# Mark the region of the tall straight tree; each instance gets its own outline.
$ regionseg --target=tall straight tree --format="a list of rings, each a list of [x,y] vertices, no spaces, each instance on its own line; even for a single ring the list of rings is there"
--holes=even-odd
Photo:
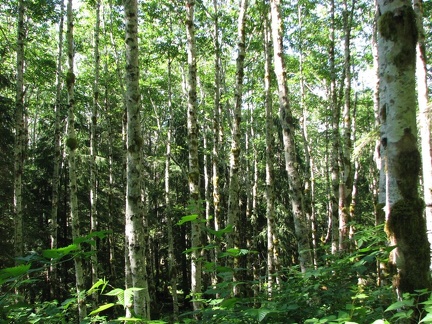
[[[59,191],[60,181],[61,145],[61,106],[62,74],[63,35],[64,15],[64,0],[61,1],[59,28],[58,49],[56,80],[56,97],[55,101],[54,140],[53,178],[52,179],[52,202],[50,232],[51,243],[50,245],[51,249],[57,248],[58,224],[57,218],[58,216]],[[51,293],[53,297],[56,295],[57,289],[55,289],[57,273],[56,265],[51,263],[50,268]]]
[[[18,0],[17,42],[16,57],[16,86],[15,109],[15,134],[14,157],[14,231],[14,242],[15,256],[23,256],[24,252],[23,233],[23,219],[22,196],[22,181],[24,162],[24,141],[25,137],[24,108],[24,47],[26,35],[24,21],[25,7],[24,0]]]
[[[202,303],[196,300],[197,294],[201,294],[202,284],[202,262],[200,259],[200,251],[195,248],[201,246],[201,227],[202,211],[200,199],[200,176],[198,150],[198,134],[197,115],[198,111],[197,98],[197,74],[196,51],[196,46],[194,22],[194,14],[195,0],[186,0],[186,22],[185,20],[186,27],[187,43],[188,65],[187,90],[188,99],[187,122],[188,138],[189,158],[189,169],[188,180],[190,197],[191,213],[198,217],[191,225],[191,243],[194,248],[191,254],[191,292],[194,296],[193,307],[195,311],[202,307]]]
[[[354,7],[357,0],[352,0],[350,8],[348,4],[347,0],[343,0],[343,15],[344,37],[344,70],[345,74],[344,91],[343,128],[343,138],[341,142],[340,163],[341,171],[339,189],[339,250],[342,251],[349,249],[349,232],[350,210],[352,195],[353,177],[354,173],[353,166],[351,159],[352,145],[352,128],[351,87],[352,80],[351,73],[351,33]]]
[[[97,153],[96,136],[97,120],[99,100],[100,90],[99,91],[100,59],[99,47],[100,39],[100,7],[101,5],[100,0],[97,0],[95,4],[96,8],[96,21],[94,33],[94,73],[93,96],[93,102],[90,125],[90,228],[92,232],[98,231],[97,226],[98,222],[97,215],[97,182],[96,178],[97,173],[96,158]],[[97,248],[96,243],[90,246],[92,251],[91,260],[91,270],[92,286],[98,281],[98,265]],[[94,301],[97,302],[97,294],[93,294]]]
[[[378,0],[379,15],[378,22],[378,49],[380,88],[379,106],[380,110],[381,133],[380,137],[384,155],[382,156],[386,172],[386,199],[385,203],[386,231],[391,244],[397,247],[392,252],[390,261],[396,269],[397,273],[393,282],[400,297],[406,292],[413,292],[418,289],[430,288],[429,268],[430,264],[429,245],[426,232],[426,225],[423,216],[423,202],[418,193],[419,179],[419,174],[421,167],[421,156],[417,147],[416,102],[415,76],[416,60],[416,48],[418,37],[415,14],[410,1],[404,0],[389,2],[385,0]]]
[[[126,53],[126,78],[125,83],[126,89],[125,98],[127,118],[126,135],[126,190],[125,235],[128,267],[126,273],[126,286],[131,283],[133,288],[142,288],[134,291],[134,314],[144,319],[150,319],[150,301],[148,285],[146,258],[146,247],[144,221],[144,212],[141,194],[142,188],[141,170],[142,166],[141,153],[143,144],[143,140],[141,132],[140,113],[141,100],[140,99],[138,49],[138,11],[137,0],[125,0],[124,4],[126,33],[125,37]]]
[[[294,121],[288,96],[289,95],[287,82],[285,64],[283,56],[283,27],[281,13],[281,0],[271,0],[271,30],[272,28],[274,71],[277,79],[279,99],[279,112],[283,135],[284,154],[286,170],[288,175],[291,206],[294,219],[295,233],[297,241],[300,266],[303,273],[312,263],[312,257],[310,247],[310,240],[308,220],[305,212],[302,182],[298,168],[299,167],[295,140],[294,135]]]
[[[274,136],[273,111],[273,106],[271,86],[271,69],[272,65],[271,44],[270,16],[266,14],[264,21],[264,28],[263,32],[264,44],[264,82],[265,104],[265,118],[266,126],[265,135],[266,151],[265,155],[266,171],[266,188],[265,195],[266,203],[267,233],[267,282],[268,286],[267,290],[270,298],[272,296],[273,288],[278,268],[279,263],[277,251],[278,247],[278,240],[276,234],[275,213],[274,172]]]
[[[74,61],[74,35],[73,31],[74,21],[72,0],[68,0],[67,7],[67,45],[68,67],[66,78],[66,83],[68,95],[68,103],[67,138],[66,142],[69,173],[70,216],[72,225],[72,236],[74,240],[80,237],[81,230],[80,227],[80,221],[78,211],[77,185],[76,156],[76,151],[78,144],[75,129],[75,99],[74,90],[75,84]],[[86,317],[87,313],[86,306],[83,294],[85,289],[83,266],[83,260],[81,255],[77,255],[74,259],[75,269],[76,287],[78,299],[78,308],[80,322]]]
[[[230,233],[227,239],[227,244],[229,248],[239,248],[238,243],[238,238],[240,227],[238,223],[240,219],[240,211],[239,200],[240,196],[239,175],[240,162],[239,162],[241,147],[241,132],[240,128],[241,122],[242,95],[244,71],[245,49],[245,22],[246,12],[248,4],[248,0],[242,0],[241,2],[238,21],[238,35],[237,48],[238,54],[236,60],[236,74],[235,93],[234,95],[235,101],[231,116],[232,123],[231,128],[231,142],[230,161],[229,184],[229,194],[228,209],[227,224],[233,227],[234,231]]]
[[[428,93],[427,74],[426,53],[425,34],[423,26],[423,0],[414,0],[414,10],[416,14],[418,29],[419,33],[417,49],[417,65],[416,69],[417,79],[417,85],[418,103],[420,116],[419,121],[421,141],[423,180],[423,186],[425,205],[425,210],[429,242],[432,248],[432,136],[431,138],[432,123],[431,112],[432,106],[428,104]]]

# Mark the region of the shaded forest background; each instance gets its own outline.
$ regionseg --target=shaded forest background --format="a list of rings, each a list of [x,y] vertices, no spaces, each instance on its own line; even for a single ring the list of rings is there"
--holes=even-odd
[[[146,251],[145,259],[153,319],[175,320],[179,314],[191,311],[191,252],[199,247],[204,261],[201,318],[222,322],[261,321],[288,323],[332,315],[342,320],[341,308],[356,321],[384,318],[385,309],[396,300],[391,288],[391,277],[379,266],[389,256],[379,202],[379,172],[376,158],[379,129],[375,97],[377,84],[373,51],[376,6],[370,1],[288,1],[282,4],[284,58],[292,117],[290,131],[294,136],[297,161],[295,167],[300,176],[307,217],[307,238],[311,259],[304,270],[291,200],[293,194],[286,169],[283,130],[278,110],[278,85],[273,69],[266,71],[266,60],[273,55],[265,46],[269,31],[269,4],[265,1],[249,1],[244,24],[244,64],[242,92],[238,92],[238,24],[240,8],[238,1],[196,1],[194,24],[196,37],[199,181],[199,214],[203,231],[200,246],[193,246],[191,228],[196,220],[189,189],[188,102],[188,65],[185,3],[178,1],[148,1],[138,2],[139,20],[138,25],[142,147],[141,179]],[[112,287],[125,288],[125,202],[126,182],[125,25],[122,2],[111,0],[90,0],[74,3],[75,121],[76,142],[71,143],[67,134],[68,107],[66,46],[59,58],[59,30],[66,12],[59,0],[24,1],[24,126],[22,190],[23,255],[17,254],[14,205],[14,167],[16,90],[17,14],[18,0],[0,3],[0,245],[0,268],[13,267],[17,261],[42,266],[39,271],[26,273],[21,286],[22,301],[32,306],[7,310],[9,286],[2,282],[2,317],[47,313],[47,303],[63,312],[60,304],[75,294],[74,254],[82,257],[86,290],[103,278]],[[75,144],[79,227],[82,237],[81,252],[69,251],[54,267],[35,256],[43,256],[45,250],[71,246],[74,242],[70,212],[70,181],[66,149]],[[59,166],[57,211],[53,217],[53,187],[56,162]],[[106,302],[110,297],[89,295],[86,300],[91,310]],[[430,53],[432,26],[430,18],[425,18],[426,53]],[[232,188],[233,155],[238,152],[238,188]],[[237,224],[231,224],[228,216],[233,208],[231,197],[238,201]],[[179,310],[172,307],[173,276],[179,293]],[[339,202],[339,183],[346,185],[348,204]],[[430,17],[432,2],[425,1],[423,17]],[[77,315],[72,311],[62,316],[73,323]],[[56,159],[56,139],[60,140],[60,160]],[[273,211],[269,222],[269,195],[272,195]],[[240,137],[239,147],[233,147],[235,135]],[[351,309],[344,308],[354,300],[360,301]],[[118,308],[111,315],[120,316],[124,309]],[[264,309],[269,312],[254,313],[252,309]],[[61,95],[55,99],[58,83]],[[99,52],[95,55],[96,37]]]

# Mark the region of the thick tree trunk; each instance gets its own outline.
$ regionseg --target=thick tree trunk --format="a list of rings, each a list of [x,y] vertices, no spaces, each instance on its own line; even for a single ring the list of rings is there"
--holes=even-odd
[[[74,62],[74,39],[73,28],[74,24],[72,4],[73,0],[68,0],[67,9],[67,39],[68,61],[68,71],[66,77],[66,83],[68,94],[68,112],[67,133],[66,148],[69,170],[70,206],[70,214],[72,226],[72,237],[74,240],[80,237],[81,233],[80,222],[78,211],[77,186],[77,176],[75,160],[76,151],[78,143],[75,131],[75,121],[74,117],[75,111],[75,102],[74,89],[75,85]],[[80,321],[84,320],[87,314],[86,305],[83,294],[85,290],[83,263],[82,256],[78,255],[74,259],[75,267],[76,287],[78,298],[78,308]]]
[[[423,187],[425,207],[426,221],[428,233],[428,239],[432,249],[432,136],[431,138],[432,122],[431,113],[432,105],[428,103],[428,95],[427,72],[425,39],[425,35],[423,27],[423,0],[414,0],[414,10],[416,14],[418,31],[417,58],[416,74],[417,78],[417,88],[419,112],[420,113],[419,122],[421,142],[421,146],[423,178]]]
[[[197,247],[201,246],[201,227],[202,211],[200,199],[200,175],[198,153],[198,134],[197,115],[198,111],[197,98],[197,75],[196,52],[196,47],[194,21],[194,12],[195,0],[186,0],[186,22],[187,45],[188,61],[188,75],[187,82],[188,104],[187,122],[189,155],[189,174],[188,179],[190,196],[191,210],[191,214],[197,215],[197,220],[191,224],[192,229],[191,234],[191,245],[195,248],[191,254],[191,292],[194,298],[193,305],[194,310],[198,310],[202,308],[202,303],[196,300],[202,289],[202,264],[200,252]]]
[[[126,248],[128,256],[130,273],[125,275],[131,278],[132,287],[142,288],[142,290],[134,292],[134,314],[145,319],[150,319],[150,301],[148,285],[146,254],[145,227],[144,229],[145,217],[142,202],[142,184],[141,177],[142,159],[141,161],[143,141],[141,132],[140,113],[140,98],[138,52],[138,8],[136,0],[127,0],[124,2],[126,34],[125,40],[126,46],[126,99],[127,121],[127,137],[126,146],[127,150],[126,183],[126,210],[125,214],[126,220],[125,226]],[[126,284],[131,283],[127,279]]]
[[[419,176],[421,165],[421,158],[417,145],[416,104],[415,78],[416,48],[418,36],[415,14],[411,6],[411,1],[403,0],[390,2],[383,0],[378,1],[380,15],[378,19],[378,52],[379,58],[381,145],[383,149],[383,160],[386,172],[386,229],[391,245],[397,246],[392,252],[390,261],[397,270],[394,285],[400,296],[406,292],[413,292],[418,289],[430,288],[429,273],[430,260],[429,245],[426,233],[426,225],[423,216],[423,202],[418,196]]]
[[[295,139],[294,138],[294,122],[288,97],[288,89],[286,77],[285,64],[283,58],[283,30],[280,4],[280,0],[271,0],[271,6],[272,28],[274,55],[274,68],[277,80],[279,96],[280,114],[280,119],[282,127],[286,170],[288,174],[291,204],[294,220],[295,232],[298,244],[300,266],[303,273],[312,263],[312,258],[310,248],[310,243],[309,226],[305,211],[302,183],[298,167]]]
[[[24,50],[26,34],[24,23],[25,5],[23,0],[18,1],[18,15],[16,60],[16,87],[15,110],[15,133],[14,156],[14,231],[14,255],[17,257],[24,255],[23,228],[22,188],[22,180],[24,164],[24,144],[25,135],[24,112]]]

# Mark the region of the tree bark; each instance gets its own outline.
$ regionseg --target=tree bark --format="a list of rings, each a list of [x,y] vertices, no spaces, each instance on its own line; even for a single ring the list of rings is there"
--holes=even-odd
[[[431,113],[432,105],[428,103],[427,65],[426,47],[425,40],[425,33],[423,27],[423,0],[414,0],[414,10],[416,14],[418,31],[417,58],[416,74],[417,78],[417,88],[419,112],[419,125],[420,129],[421,145],[423,179],[423,192],[424,196],[426,220],[429,242],[432,249],[432,139],[431,135],[432,123]]]
[[[67,154],[69,171],[70,207],[70,215],[72,226],[72,235],[73,241],[81,236],[80,220],[78,210],[77,186],[76,155],[76,150],[78,147],[78,143],[75,130],[75,100],[74,89],[75,85],[74,62],[74,36],[73,31],[74,21],[72,5],[73,0],[68,0],[67,7],[67,40],[68,62],[68,71],[66,77],[66,83],[68,95],[68,114],[67,129],[66,150]],[[87,314],[86,304],[83,296],[85,289],[83,262],[82,255],[76,255],[74,259],[75,268],[76,288],[78,297],[77,301],[80,321],[83,321]]]
[[[145,227],[144,229],[145,218],[142,201],[142,185],[141,174],[142,162],[141,158],[142,154],[143,140],[141,132],[140,113],[140,98],[138,52],[138,8],[136,0],[124,0],[126,35],[125,39],[126,49],[126,84],[127,136],[126,145],[127,151],[126,180],[126,210],[125,214],[126,220],[125,226],[126,248],[130,268],[130,272],[125,275],[131,279],[132,287],[141,288],[143,289],[134,292],[134,303],[133,308],[135,315],[145,319],[150,319],[150,301],[148,285],[146,254]],[[127,278],[126,285],[131,282]]]
[[[196,221],[191,223],[191,245],[195,248],[191,254],[191,291],[193,298],[193,308],[195,311],[202,308],[202,303],[197,300],[202,289],[202,262],[200,259],[200,251],[196,248],[201,246],[201,227],[202,211],[200,199],[200,191],[199,187],[200,179],[200,175],[198,153],[198,134],[197,115],[198,111],[197,98],[197,78],[196,47],[194,21],[194,12],[195,0],[186,0],[186,26],[187,42],[188,64],[188,74],[187,83],[188,103],[187,124],[188,134],[189,160],[189,172],[188,179],[191,208],[191,214],[197,215]]]
[[[305,272],[307,268],[311,266],[312,262],[312,258],[310,248],[310,242],[309,227],[305,212],[302,182],[300,175],[296,152],[296,145],[294,137],[294,121],[288,97],[288,89],[286,77],[285,63],[283,57],[283,31],[280,0],[271,0],[271,7],[273,46],[274,52],[273,56],[274,60],[274,69],[277,79],[279,98],[279,110],[283,136],[284,152],[286,169],[289,180],[290,197],[292,210],[294,219],[295,233],[297,239],[300,267],[302,272]]]
[[[99,88],[100,56],[99,52],[100,26],[100,7],[101,5],[100,0],[96,0],[96,23],[94,33],[94,74],[93,97],[93,102],[90,125],[90,229],[92,233],[98,230],[97,199],[97,174],[96,157],[97,153],[96,136],[97,120],[99,100],[100,91]],[[92,238],[95,240],[95,244],[91,245],[91,272],[92,286],[98,281],[98,268],[97,243],[96,238]],[[92,296],[94,304],[97,305],[98,299],[98,294],[94,293]]]
[[[380,80],[380,101],[381,143],[386,173],[386,199],[385,204],[386,230],[391,245],[397,246],[392,252],[390,259],[391,264],[396,268],[397,273],[394,279],[394,285],[400,297],[406,292],[413,292],[418,289],[430,288],[429,273],[430,260],[428,239],[426,233],[426,225],[423,216],[423,202],[418,196],[419,176],[421,165],[421,158],[417,145],[415,72],[416,58],[416,48],[418,37],[415,14],[411,6],[411,1],[403,0],[391,2],[379,0],[378,39],[379,72]]]
[[[61,101],[62,79],[63,36],[64,14],[64,1],[61,1],[60,13],[59,30],[56,78],[56,97],[55,101],[54,140],[54,158],[53,165],[52,192],[50,234],[50,248],[54,249],[58,247],[58,209],[59,197],[60,175],[60,167],[62,154],[61,149]],[[54,264],[50,264],[50,274],[49,281],[50,279],[51,298],[58,298],[57,285],[57,266]]]
[[[25,26],[24,22],[25,8],[24,0],[19,0],[18,5],[17,37],[16,60],[16,76],[15,121],[15,133],[14,156],[14,205],[14,253],[15,257],[24,256],[23,228],[22,186],[22,180],[24,164],[25,127],[24,118],[24,65],[25,53],[24,53],[26,34]]]

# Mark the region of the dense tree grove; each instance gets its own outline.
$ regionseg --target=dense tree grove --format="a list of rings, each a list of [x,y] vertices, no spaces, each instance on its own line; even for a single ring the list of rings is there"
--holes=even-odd
[[[432,322],[431,269],[431,104],[429,98],[432,67],[427,63],[432,46],[431,2],[400,0],[389,1],[339,0],[308,1],[128,0],[8,0],[0,3],[0,244],[0,323],[103,323],[135,320],[144,323],[186,323],[197,322],[232,323],[403,323]]]

